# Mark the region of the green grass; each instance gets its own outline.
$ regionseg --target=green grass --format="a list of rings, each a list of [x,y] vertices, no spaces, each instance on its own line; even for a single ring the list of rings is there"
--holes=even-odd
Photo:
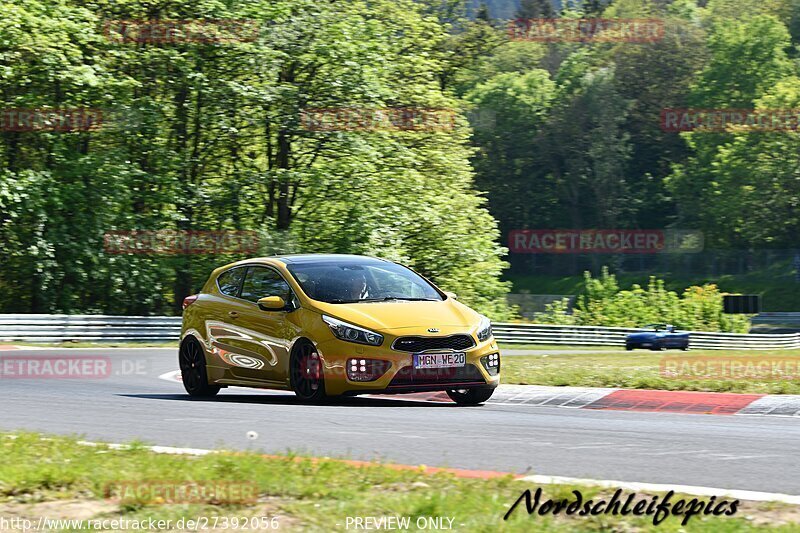
[[[765,356],[775,358],[800,357],[800,350],[769,350],[765,351],[705,350],[651,352],[647,350],[636,350],[629,352],[604,352],[539,356],[510,356],[503,359],[502,382],[508,384],[520,384],[562,386],[607,387],[643,389],[778,394],[800,394],[800,379],[787,380],[725,379],[689,379],[662,375],[661,362],[663,358],[742,357],[752,358]]]
[[[799,531],[797,508],[773,503],[744,503],[735,517],[694,516],[684,528],[679,517],[669,517],[656,528],[649,517],[600,515],[596,517],[527,515],[522,504],[507,522],[502,517],[525,488],[535,491],[536,486],[507,477],[488,480],[458,478],[448,473],[428,474],[420,470],[398,470],[379,465],[357,466],[333,460],[316,460],[290,456],[266,458],[252,453],[222,453],[199,457],[154,454],[138,444],[125,450],[79,445],[72,439],[57,437],[43,439],[37,434],[22,434],[12,438],[0,433],[0,517],[13,508],[16,516],[35,517],[44,502],[49,502],[49,518],[67,517],[66,503],[77,501],[96,506],[93,518],[170,519],[205,517],[277,517],[282,530],[299,531],[345,531],[346,517],[408,516],[413,518],[431,516],[452,517],[454,531],[615,531],[708,532]],[[248,482],[258,485],[258,503],[240,505],[200,504],[184,505],[141,502],[117,504],[105,498],[105,487],[123,480],[183,483],[191,481]],[[544,498],[571,498],[571,490],[580,490],[585,498],[609,497],[613,491],[585,486],[543,485]],[[650,498],[648,494],[638,493],[637,500]],[[59,502],[65,502],[61,512]]]
[[[800,285],[792,275],[781,272],[774,275],[766,273],[757,273],[739,276],[727,275],[715,277],[674,277],[667,274],[658,274],[658,277],[665,279],[667,288],[680,294],[686,288],[693,285],[702,285],[706,283],[715,283],[723,292],[749,294],[761,294],[763,311],[800,311]],[[516,293],[525,292],[533,294],[579,294],[583,292],[583,275],[566,277],[550,276],[507,276],[513,284],[512,292]],[[649,279],[649,275],[616,274],[621,288],[628,289],[634,282],[646,288]]]
[[[592,353],[604,351],[617,351],[624,350],[624,347],[616,346],[598,346],[576,345],[559,345],[537,344],[524,344],[498,343],[499,348],[502,350],[535,350],[539,351],[550,350],[580,350]]]

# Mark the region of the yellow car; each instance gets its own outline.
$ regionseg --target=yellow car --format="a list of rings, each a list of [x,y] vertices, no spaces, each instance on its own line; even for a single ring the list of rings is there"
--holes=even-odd
[[[320,401],[329,396],[430,391],[445,391],[457,404],[474,405],[488,400],[499,382],[500,357],[489,320],[464,305],[409,268],[387,260],[353,255],[311,255],[278,256],[240,261],[214,270],[200,293],[185,298],[179,360],[184,389],[192,396],[210,397],[229,385],[294,391],[303,401]]]

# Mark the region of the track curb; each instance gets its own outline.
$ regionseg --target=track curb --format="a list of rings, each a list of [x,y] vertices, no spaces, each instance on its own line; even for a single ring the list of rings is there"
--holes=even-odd
[[[512,405],[600,410],[676,413],[683,414],[737,415],[800,417],[800,395],[776,395],[689,391],[673,391],[638,389],[571,387],[563,387],[528,385],[500,385],[487,405]],[[450,401],[444,393],[421,393],[396,397],[412,398],[438,402]]]
[[[774,395],[687,391],[674,391],[635,389],[578,387],[564,387],[529,385],[504,385],[500,384],[486,405],[505,406],[553,407],[578,409],[671,413],[685,414],[771,416],[800,418],[800,395]],[[423,392],[390,396],[374,395],[377,397],[445,403],[452,403],[445,392]],[[178,370],[158,376],[163,380],[176,382],[180,380]]]

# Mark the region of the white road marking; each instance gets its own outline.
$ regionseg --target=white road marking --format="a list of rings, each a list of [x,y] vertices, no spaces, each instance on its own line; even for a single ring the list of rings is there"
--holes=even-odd
[[[750,501],[776,501],[800,506],[800,495],[794,495],[753,491],[696,486],[660,484],[609,480],[602,480],[540,475],[532,475],[521,478],[519,481],[541,484],[576,484],[591,485],[606,488],[621,489],[630,491],[675,492],[689,495],[711,497],[726,497]]]
[[[181,378],[180,371],[176,370],[177,371],[172,371],[159,375],[158,378],[164,380],[172,382],[181,382]]]
[[[223,419],[201,418],[166,418],[162,421],[171,422],[188,422],[211,423],[215,424],[220,423],[252,423],[254,420],[230,419]]]
[[[217,451],[204,449],[190,448],[183,448],[163,446],[145,446],[143,448],[159,454],[182,455],[202,456],[217,453]],[[98,447],[105,446],[112,449],[119,450],[131,450],[131,445],[112,443],[99,443],[88,441],[78,441],[77,444],[85,446]]]
[[[756,459],[774,457],[782,457],[781,455],[775,454],[746,455],[739,455],[731,454],[718,453],[714,454],[708,454],[704,456],[713,460],[720,460],[724,461],[733,460],[739,460]]]
[[[638,444],[626,444],[614,443],[604,444],[600,444],[595,444],[583,445],[579,446],[567,447],[566,449],[572,450],[583,449],[602,448],[606,448],[612,445],[615,449],[625,447],[642,447]]]
[[[684,454],[702,454],[710,452],[712,450],[702,449],[700,450],[682,450],[662,452],[650,453],[646,455],[655,456],[677,455]]]

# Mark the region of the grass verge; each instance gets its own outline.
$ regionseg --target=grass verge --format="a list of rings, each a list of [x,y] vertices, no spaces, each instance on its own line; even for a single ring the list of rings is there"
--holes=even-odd
[[[598,346],[576,345],[559,345],[537,344],[514,344],[498,343],[500,350],[531,350],[535,351],[558,350],[578,350],[585,351],[588,353],[593,353],[607,351],[624,351],[624,346]]]
[[[156,454],[136,443],[126,450],[80,445],[74,439],[59,437],[43,438],[36,434],[0,435],[0,518],[23,517],[36,520],[44,512],[51,518],[171,520],[173,524],[182,518],[228,518],[275,517],[280,530],[313,531],[346,531],[347,517],[409,516],[414,524],[419,517],[444,517],[452,519],[453,531],[660,531],[735,532],[800,530],[800,512],[797,507],[780,504],[743,502],[733,517],[696,515],[683,527],[679,516],[671,516],[655,527],[651,517],[600,515],[596,516],[528,515],[523,502],[506,522],[502,518],[525,489],[537,490],[535,486],[508,476],[485,480],[460,478],[448,473],[427,474],[421,469],[401,470],[379,465],[357,467],[337,460],[315,460],[293,456],[265,457],[250,453],[220,453],[200,457]],[[123,482],[206,482],[251,483],[257,485],[258,499],[252,503],[232,505],[206,503],[172,504],[143,501],[116,503],[106,498],[107,486]],[[579,490],[585,499],[609,498],[613,491],[585,486],[543,485],[544,499],[573,498],[572,490]],[[638,493],[636,500],[649,499],[652,495]]]
[[[800,394],[800,380],[797,375],[771,379],[753,378],[725,379],[687,378],[685,371],[674,377],[663,371],[670,368],[661,364],[665,358],[686,360],[689,365],[711,358],[715,361],[758,361],[762,359],[781,360],[800,358],[800,350],[745,351],[709,350],[674,351],[652,352],[646,349],[628,352],[607,352],[521,356],[510,356],[503,359],[502,382],[508,384],[519,384],[561,386],[612,387],[638,389],[675,390],[776,394]],[[796,368],[797,362],[790,362],[786,368]],[[742,376],[741,372],[734,375]]]

